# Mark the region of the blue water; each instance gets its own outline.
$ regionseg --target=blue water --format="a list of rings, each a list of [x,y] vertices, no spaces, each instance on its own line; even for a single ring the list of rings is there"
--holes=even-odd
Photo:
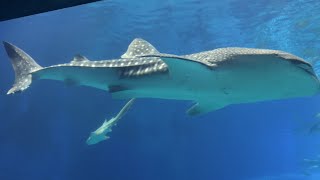
[[[37,81],[24,93],[11,96],[5,95],[14,80],[14,74],[4,48],[0,47],[0,180],[92,180],[108,179],[117,180],[256,180],[297,180],[320,179],[320,170],[313,172],[309,177],[303,174],[304,166],[302,160],[306,158],[315,158],[320,152],[320,137],[316,134],[312,136],[297,131],[303,123],[316,120],[315,115],[320,112],[320,97],[303,98],[232,106],[194,118],[189,117],[184,113],[193,103],[171,100],[139,99],[131,110],[113,129],[111,139],[92,146],[87,146],[85,142],[90,132],[100,126],[104,119],[112,117],[126,101],[113,99],[107,92],[85,87],[67,87],[63,83],[51,81]],[[69,62],[75,54],[81,53],[91,59],[108,59],[117,58],[126,51],[128,45],[134,38],[139,37],[147,40],[161,52],[176,54],[188,54],[223,47],[233,46],[278,49],[286,51],[302,57],[312,62],[319,60],[320,48],[320,1],[312,0],[225,0],[220,2],[209,0],[188,0],[144,1],[114,0],[85,5],[3,22],[0,22],[0,40],[8,41],[20,47],[29,54],[42,66]]]

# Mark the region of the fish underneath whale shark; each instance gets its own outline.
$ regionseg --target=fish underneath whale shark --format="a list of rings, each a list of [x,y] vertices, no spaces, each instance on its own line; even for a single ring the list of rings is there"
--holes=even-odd
[[[124,116],[131,107],[135,100],[134,98],[132,99],[130,99],[119,112],[115,117],[113,117],[109,120],[105,120],[101,126],[93,132],[91,132],[89,137],[86,142],[88,144],[86,145],[91,145],[96,144],[104,140],[106,140],[110,138],[107,134],[111,132],[112,131],[112,127],[116,125],[120,119]]]
[[[311,64],[301,58],[285,52],[276,50],[231,47],[227,48],[220,48],[209,51],[180,56],[161,53],[145,40],[137,38],[132,41],[127,50],[119,59],[92,61],[81,55],[76,55],[70,63],[54,65],[47,67],[41,67],[27,54],[23,50],[5,41],[4,46],[13,66],[15,73],[15,81],[13,86],[6,94],[11,94],[23,91],[29,87],[33,80],[42,79],[56,80],[74,84],[92,87],[110,92],[114,98],[128,99],[135,98],[157,98],[195,101],[197,103],[187,111],[190,116],[202,114],[222,108],[228,105],[246,103],[310,96],[318,94],[320,89],[320,83]]]

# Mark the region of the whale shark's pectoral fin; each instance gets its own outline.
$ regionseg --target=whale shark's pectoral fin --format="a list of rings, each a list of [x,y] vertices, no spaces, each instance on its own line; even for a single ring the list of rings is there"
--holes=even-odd
[[[187,110],[187,114],[191,116],[194,116],[203,114],[220,109],[226,106],[225,104],[214,103],[210,102],[199,102],[201,103],[197,103],[191,107],[191,108]]]

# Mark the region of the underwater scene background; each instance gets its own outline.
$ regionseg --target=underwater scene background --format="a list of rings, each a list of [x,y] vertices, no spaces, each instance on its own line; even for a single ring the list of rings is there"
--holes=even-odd
[[[320,163],[311,164],[305,159],[317,161],[320,151],[320,131],[310,131],[310,125],[318,121],[320,96],[230,106],[201,116],[189,117],[184,113],[194,102],[156,99],[138,99],[131,109],[112,131],[111,138],[95,145],[89,146],[85,143],[90,133],[102,124],[103,119],[113,117],[127,101],[112,99],[110,93],[86,87],[67,86],[60,82],[50,81],[37,81],[25,92],[11,96],[6,95],[14,80],[14,74],[3,46],[0,53],[0,180],[30,179],[35,180],[76,180],[103,179],[122,180],[127,179],[174,180],[299,180],[320,179]],[[176,54],[187,54],[229,46],[277,49],[292,53],[312,62],[318,61],[320,52],[320,1],[312,0],[228,0],[221,1],[203,0],[181,0],[147,1],[109,0],[55,11],[8,21],[0,22],[0,40],[13,43],[29,54],[42,66],[69,62],[75,54],[81,54],[91,59],[110,59],[120,57],[134,38],[140,37],[150,42],[161,52]]]

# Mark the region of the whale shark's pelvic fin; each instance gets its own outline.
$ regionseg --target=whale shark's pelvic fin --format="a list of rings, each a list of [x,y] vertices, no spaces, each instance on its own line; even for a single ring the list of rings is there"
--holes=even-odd
[[[11,61],[13,68],[15,72],[15,80],[13,86],[7,93],[8,94],[14,94],[12,93],[20,92],[28,88],[29,86],[32,82],[32,76],[30,73],[37,70],[42,69],[42,67],[35,62],[29,55],[22,50],[15,46],[7,42],[3,42],[4,46],[9,57]]]
[[[191,108],[187,110],[187,114],[191,116],[199,115],[207,113],[211,111],[217,110],[222,108],[226,106],[223,104],[217,104],[210,102],[199,102],[201,103],[197,103],[191,107]]]
[[[133,40],[128,47],[128,48],[125,54],[122,55],[121,58],[132,58],[138,56],[142,56],[150,54],[157,54],[159,53],[153,45],[152,45],[148,42],[140,38],[137,38]]]

